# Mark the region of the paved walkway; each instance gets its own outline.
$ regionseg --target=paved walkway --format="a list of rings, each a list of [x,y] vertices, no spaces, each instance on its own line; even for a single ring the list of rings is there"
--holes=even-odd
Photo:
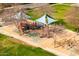
[[[20,40],[26,42],[26,43],[31,45],[34,46],[39,47],[43,49],[52,53],[54,53],[60,56],[64,56],[75,55],[79,55],[79,54],[72,53],[73,51],[72,50],[74,49],[66,49],[62,47],[55,48],[54,45],[53,41],[54,43],[54,38],[49,38],[51,39],[45,38],[36,38],[32,37],[34,38],[26,36],[21,36],[17,33],[16,32],[16,27],[14,25],[10,25],[8,26],[0,27],[0,33],[7,35],[11,37],[13,37],[17,39],[18,40]],[[63,38],[68,37],[74,36],[76,34],[74,32],[66,30],[63,30],[67,32],[65,34],[68,36],[63,36]],[[61,38],[62,34],[60,36],[59,35],[57,39],[63,39]],[[79,38],[78,36],[77,39]],[[56,39],[56,38],[55,37],[55,39]]]

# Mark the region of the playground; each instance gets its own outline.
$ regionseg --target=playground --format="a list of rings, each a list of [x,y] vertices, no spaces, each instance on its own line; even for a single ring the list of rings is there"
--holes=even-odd
[[[47,14],[46,10],[41,17],[37,18],[35,19],[37,20],[32,20],[32,17],[26,14],[25,13],[21,8],[21,10],[17,12],[17,13],[10,17],[7,17],[5,21],[5,19],[2,20],[3,24],[0,28],[0,33],[11,37],[14,38],[16,38],[16,40],[19,40],[27,44],[35,47],[39,47],[51,53],[53,53],[60,56],[75,56],[79,55],[79,38],[78,40],[79,36],[79,33],[77,32],[72,31],[68,29],[64,26],[62,25],[64,24],[57,24],[58,20],[55,18],[51,17],[51,15]]]
[[[10,26],[7,26],[0,28],[0,33],[4,34],[17,39],[18,40],[20,40],[30,45],[42,48],[43,49],[52,53],[55,53],[57,55],[66,55],[64,56],[71,55],[78,55],[78,48],[79,40],[76,38],[79,38],[79,36],[77,35],[78,34],[71,31],[65,29],[64,28],[63,33],[61,33],[63,32],[59,33],[57,31],[53,33],[52,37],[53,36],[54,37],[49,38],[43,37],[45,38],[41,38],[35,35],[34,37],[34,34],[32,35],[33,34],[29,35],[31,34],[27,35],[29,34],[23,35],[18,35],[20,34],[16,32],[16,28],[17,30],[16,26],[12,25],[8,25]],[[59,25],[57,28],[60,27],[61,28]]]

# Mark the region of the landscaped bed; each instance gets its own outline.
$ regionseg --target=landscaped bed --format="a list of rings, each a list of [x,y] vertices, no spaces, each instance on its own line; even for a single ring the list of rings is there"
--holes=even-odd
[[[20,43],[16,43],[12,41],[14,39],[15,41],[15,39],[4,35],[0,34],[0,56],[54,56],[56,55],[48,52],[47,52],[44,50],[40,48],[33,47],[28,45],[24,45]]]

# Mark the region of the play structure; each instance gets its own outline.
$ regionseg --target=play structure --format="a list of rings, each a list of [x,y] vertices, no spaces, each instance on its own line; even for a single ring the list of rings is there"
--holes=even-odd
[[[49,36],[49,26],[51,23],[56,22],[57,20],[54,20],[52,17],[49,16],[48,14],[45,13],[43,16],[37,19],[34,22],[31,18],[31,16],[26,15],[24,12],[21,11],[15,14],[14,16],[11,17],[15,20],[13,21],[15,24],[19,32],[20,32],[20,35],[23,35],[28,33],[32,31],[32,32],[35,31],[35,32],[37,31],[38,32],[38,31],[43,31],[43,33],[40,32],[41,34],[40,37],[45,37],[46,36],[46,37],[51,37]],[[46,33],[44,33],[44,31],[46,31]],[[35,30],[37,30],[35,31]]]
[[[36,22],[31,20],[31,16],[29,16],[22,12],[20,12],[13,16],[14,20],[15,18],[15,23],[21,35],[22,35],[27,32],[24,31],[31,31],[29,30],[39,29],[45,25],[42,23]]]

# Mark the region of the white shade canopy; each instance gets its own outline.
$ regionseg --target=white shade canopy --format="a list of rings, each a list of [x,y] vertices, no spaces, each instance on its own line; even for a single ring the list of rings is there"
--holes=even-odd
[[[37,22],[40,22],[46,24],[50,24],[57,21],[58,20],[55,20],[47,15],[46,13],[45,15],[44,15],[40,18],[36,19]]]
[[[31,18],[31,17],[22,12],[18,12],[17,14],[13,16],[13,18],[19,20],[23,19],[27,19]]]

